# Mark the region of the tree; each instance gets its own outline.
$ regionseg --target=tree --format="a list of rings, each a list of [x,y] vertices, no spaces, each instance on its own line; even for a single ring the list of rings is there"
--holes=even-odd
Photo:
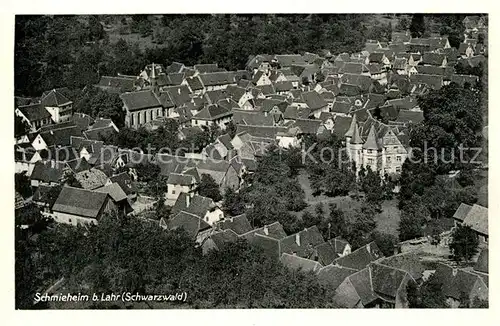
[[[232,216],[236,216],[245,213],[245,205],[244,200],[241,195],[241,191],[240,193],[235,192],[231,187],[226,188],[223,196],[223,200],[222,209],[226,215]]]
[[[425,220],[419,215],[413,214],[408,213],[402,210],[399,226],[398,233],[399,231],[399,237],[400,241],[404,241],[417,238],[423,236],[423,225]]]
[[[80,182],[78,181],[73,173],[67,173],[66,175],[66,179],[65,184],[67,184],[69,186],[78,188],[82,188],[82,186]]]
[[[109,93],[98,88],[92,87],[88,87],[83,90],[76,100],[74,107],[75,111],[87,114],[95,118],[107,118],[112,120],[118,128],[124,127],[125,114],[123,110],[123,103],[118,94]]]
[[[412,38],[417,38],[422,37],[425,31],[425,22],[424,15],[422,14],[413,14],[411,22],[409,28]]]
[[[349,228],[348,223],[344,214],[335,204],[330,204],[329,209],[330,213],[328,217],[322,221],[318,227],[324,238],[328,240],[338,236],[344,238],[348,237]]]
[[[23,198],[27,198],[31,196],[32,194],[30,179],[29,178],[26,174],[26,172],[22,172],[24,173],[15,173],[15,190],[20,193]]]
[[[27,124],[25,120],[20,117],[16,115],[14,115],[14,133],[15,138],[25,135],[29,133],[30,129],[29,125]]]
[[[423,283],[422,285],[418,286],[413,282],[409,282],[406,289],[409,308],[448,308],[446,302],[446,298],[443,292],[442,288],[443,286],[435,276],[436,275],[431,275],[428,280]]]
[[[200,196],[202,196],[210,198],[216,202],[217,202],[223,199],[222,195],[221,195],[219,187],[211,175],[206,174],[202,174],[200,182],[196,188],[196,190]]]
[[[394,235],[393,234],[385,233],[377,231],[373,231],[371,235],[372,240],[377,244],[377,246],[382,252],[386,257],[392,256],[394,254],[396,247],[399,243],[399,239]]]
[[[453,255],[453,259],[457,261],[463,260],[468,261],[476,254],[478,250],[479,240],[477,235],[475,231],[468,226],[462,225],[458,225],[455,229],[452,234],[452,240],[449,247]]]

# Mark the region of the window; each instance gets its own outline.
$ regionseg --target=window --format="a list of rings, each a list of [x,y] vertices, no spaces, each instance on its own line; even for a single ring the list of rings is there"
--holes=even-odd
[[[387,163],[391,163],[391,158],[389,155],[386,159]]]
[[[370,148],[368,151],[368,154],[372,154],[372,150]]]
[[[175,189],[172,189],[172,194],[175,194]]]
[[[401,167],[396,167],[396,173],[400,173],[401,171]]]
[[[393,150],[394,148],[394,150],[398,150],[398,146],[394,146]]]
[[[194,124],[197,125],[198,123],[198,121],[196,120],[194,120]]]
[[[207,222],[209,219],[209,217],[207,215],[205,219],[206,219]]]
[[[402,158],[401,160],[401,156],[396,156],[396,160],[399,162],[401,162]]]
[[[134,114],[132,114],[134,113],[130,114],[130,125],[134,125]]]
[[[69,220],[68,218],[69,223],[73,222],[72,221],[71,217]]]
[[[368,161],[369,164],[373,164],[374,162],[375,161],[371,158],[369,158]]]
[[[150,121],[154,120],[153,119],[153,112],[151,109],[150,114]]]

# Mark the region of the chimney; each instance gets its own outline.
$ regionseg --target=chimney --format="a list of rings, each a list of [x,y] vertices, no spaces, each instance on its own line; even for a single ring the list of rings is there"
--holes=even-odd
[[[186,207],[187,209],[190,205],[190,197],[189,193],[186,197]]]
[[[457,268],[453,268],[452,271],[452,275],[455,276],[457,275],[458,269]]]
[[[265,235],[269,235],[269,230],[267,225],[265,225],[264,227],[264,231],[263,229]]]
[[[298,246],[302,245],[300,243],[300,233],[296,233],[295,236],[295,241]]]
[[[181,92],[181,89],[179,87],[178,89],[178,93],[180,96]]]

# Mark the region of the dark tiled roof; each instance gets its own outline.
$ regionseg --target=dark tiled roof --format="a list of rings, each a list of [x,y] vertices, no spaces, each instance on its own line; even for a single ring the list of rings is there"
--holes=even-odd
[[[319,271],[323,266],[316,261],[304,258],[294,255],[283,253],[280,259],[281,263],[286,267],[290,269],[299,270],[306,272],[310,271],[315,272]]]
[[[318,279],[320,283],[327,288],[333,290],[337,289],[340,284],[349,276],[357,272],[358,270],[345,267],[337,266],[333,265],[329,265],[322,268],[318,271]]]
[[[184,211],[179,211],[173,218],[168,221],[168,228],[171,230],[180,228],[184,229],[190,238],[194,240],[197,236],[199,232],[206,230],[211,228],[209,224],[202,219],[195,215]]]
[[[53,211],[85,217],[92,218],[98,217],[99,213],[106,202],[106,197],[107,199],[109,194],[77,188],[65,186],[61,191],[52,209]]]
[[[45,182],[52,182],[56,183],[60,181],[63,175],[64,167],[64,163],[49,161],[45,162],[39,161],[35,163],[32,173],[30,177],[33,180],[37,180]]]
[[[364,268],[371,262],[383,257],[382,253],[374,242],[372,242],[364,246],[343,257],[337,258],[332,264],[351,268],[355,269],[360,270]]]
[[[126,172],[122,172],[122,173],[109,177],[109,180],[114,183],[118,183],[122,189],[127,195],[132,194],[137,192],[137,188],[135,184],[133,183],[131,178],[129,174]]]
[[[19,106],[18,108],[25,117],[31,122],[49,118],[50,120],[51,116],[51,114],[39,103],[35,103],[37,104],[32,104],[24,106]]]
[[[233,231],[237,234],[239,235],[244,234],[252,230],[252,228],[245,214],[242,214],[237,216],[231,217],[227,217],[223,220],[217,223],[217,227],[218,227],[224,230],[229,229]]]
[[[41,98],[41,103],[43,107],[57,107],[71,103],[73,103],[64,95],[63,95],[61,91],[54,89],[52,90],[44,93]]]
[[[397,122],[408,123],[412,123],[417,124],[423,121],[424,119],[423,112],[419,111],[400,110],[398,116],[396,120]]]
[[[161,105],[158,99],[151,90],[145,90],[141,91],[120,94],[122,100],[126,106],[130,111],[145,109],[149,108],[158,107]]]
[[[474,270],[480,272],[488,274],[489,273],[488,264],[488,250],[487,248],[482,250],[474,267]]]
[[[407,273],[401,270],[387,266],[382,265],[377,263],[371,263],[369,269],[371,274],[372,286],[374,291],[382,296],[394,301],[400,288],[407,275]]]
[[[474,288],[477,281],[482,281],[481,277],[476,274],[460,269],[454,269],[453,267],[446,265],[442,263],[438,263],[434,276],[436,278],[437,282],[443,284],[442,290],[445,296],[460,300],[462,296],[462,292],[469,296]]]
[[[193,176],[192,175],[188,175],[175,173],[171,173],[168,178],[167,180],[167,184],[180,185],[185,186],[189,186],[193,185],[195,181]]]
[[[475,204],[474,204],[465,217],[463,223],[468,226],[475,231],[479,233],[484,235],[488,235],[488,208]]]
[[[115,89],[117,93],[132,91],[135,89],[135,84],[136,78],[132,78],[127,76],[119,76],[115,77],[109,76],[101,76],[100,80],[96,86],[106,89],[108,88]]]
[[[215,207],[215,205],[212,199],[198,195],[191,196],[191,194],[181,193],[177,200],[172,208],[172,212],[176,213],[182,211],[189,213],[203,219],[209,210]],[[189,205],[187,205],[187,198],[185,198],[189,196]]]
[[[235,72],[214,72],[216,73],[211,73],[201,74],[198,76],[202,83],[205,87],[210,86],[224,85],[231,84],[236,84],[235,76]]]
[[[302,98],[311,110],[314,110],[322,108],[327,106],[327,104],[323,99],[317,92],[313,91],[309,92],[306,92],[302,93]]]

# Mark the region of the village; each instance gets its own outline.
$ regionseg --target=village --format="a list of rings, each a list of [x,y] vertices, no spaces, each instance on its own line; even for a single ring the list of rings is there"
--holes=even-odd
[[[315,274],[320,285],[331,290],[331,302],[337,308],[411,307],[408,287],[419,287],[431,277],[441,285],[448,307],[463,307],[464,299],[471,305],[488,300],[488,201],[461,202],[446,219],[447,225],[435,238],[427,234],[398,240],[386,249],[367,236],[362,242],[350,243],[332,223],[300,224],[295,228],[280,221],[256,220],[254,216],[279,206],[272,198],[264,207],[263,201],[241,202],[238,209],[228,208],[228,198],[236,198],[258,184],[278,184],[279,171],[271,171],[267,182],[261,166],[272,167],[275,158],[307,150],[310,140],[325,142],[335,139],[346,160],[340,170],[347,169],[352,177],[346,190],[327,191],[325,166],[315,176],[303,161],[298,169],[299,191],[306,194],[305,204],[293,210],[292,216],[313,212],[313,203],[324,205],[328,212],[358,204],[370,196],[364,186],[353,186],[368,176],[385,185],[392,184],[389,198],[397,198],[405,162],[411,158],[414,141],[410,136],[413,128],[424,123],[426,116],[418,98],[452,85],[476,91],[482,77],[468,72],[488,64],[487,23],[483,16],[467,16],[464,20],[464,39],[457,48],[451,46],[447,36],[412,37],[410,31],[392,31],[391,41],[367,40],[362,51],[355,53],[332,53],[327,49],[317,52],[263,54],[250,53],[244,70],[228,71],[215,62],[194,64],[150,62],[135,75],[102,76],[94,87],[97,91],[120,96],[123,125],[111,118],[74,112],[74,100],[67,88],[47,89],[39,98],[16,98],[15,115],[25,132],[15,137],[16,213],[33,209],[52,223],[84,228],[98,227],[105,218],[137,219],[166,232],[182,229],[204,256],[242,240],[290,270]],[[461,265],[450,259],[452,234],[462,227],[470,228],[477,239],[477,248]],[[142,144],[122,141],[129,135],[167,135],[172,147],[147,150]],[[444,183],[451,183],[460,171],[444,175]],[[30,229],[33,220],[15,224],[18,229]],[[386,211],[383,206],[377,212],[379,229]],[[27,195],[17,191],[18,182],[24,182]],[[474,169],[487,174],[487,162]],[[392,232],[397,239],[399,212]],[[313,197],[319,192],[327,193],[321,197]],[[481,190],[487,195],[487,183]],[[481,130],[487,134],[487,124]],[[177,144],[194,145],[185,148]]]

